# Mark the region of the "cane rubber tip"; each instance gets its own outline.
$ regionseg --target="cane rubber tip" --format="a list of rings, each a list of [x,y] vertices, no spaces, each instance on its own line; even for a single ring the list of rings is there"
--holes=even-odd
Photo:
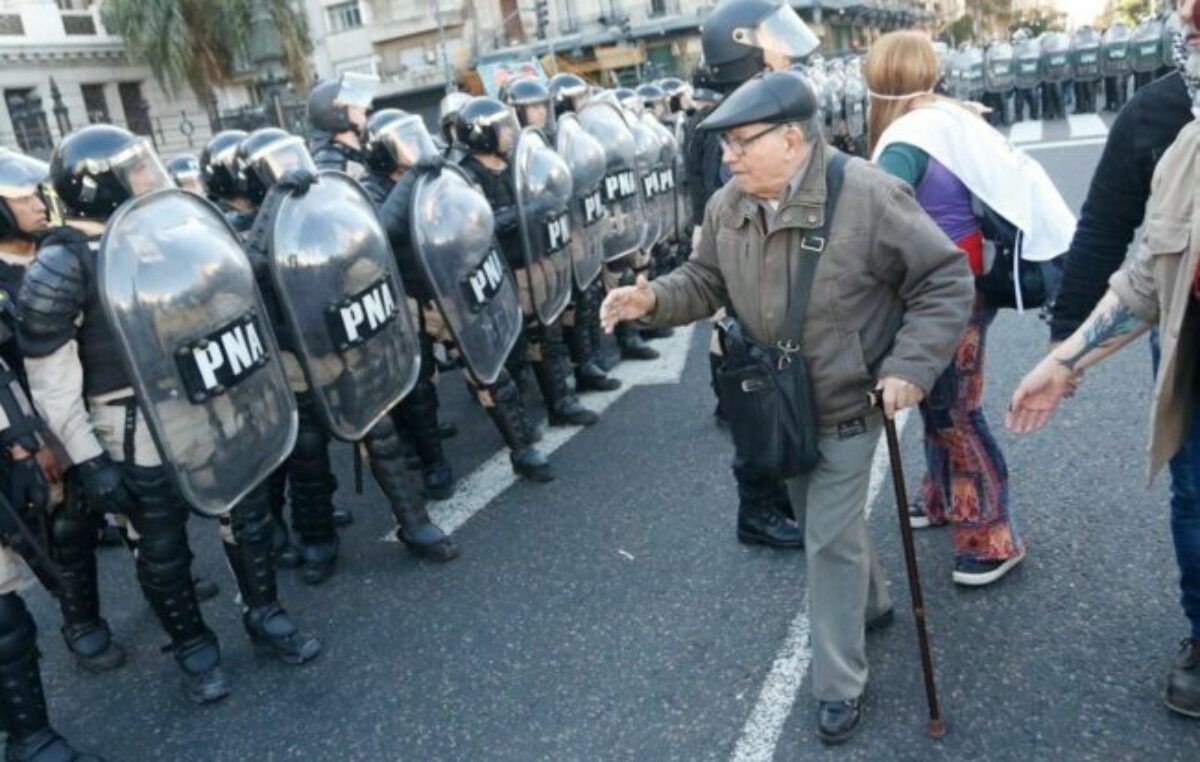
[[[944,721],[940,719],[936,719],[934,720],[930,720],[928,726],[928,733],[930,737],[936,740],[941,740],[946,734],[946,727]]]

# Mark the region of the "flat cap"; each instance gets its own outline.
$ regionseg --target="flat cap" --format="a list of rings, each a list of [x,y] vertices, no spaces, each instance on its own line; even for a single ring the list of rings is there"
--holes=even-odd
[[[729,94],[713,112],[699,125],[699,129],[712,131],[725,130],[748,124],[759,123],[780,123],[806,121],[816,114],[818,107],[817,99],[809,85],[795,72],[787,71],[765,73],[755,76]]]

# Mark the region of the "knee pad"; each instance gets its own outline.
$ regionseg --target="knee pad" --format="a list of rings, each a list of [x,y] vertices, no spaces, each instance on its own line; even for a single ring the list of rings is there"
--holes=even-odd
[[[90,558],[96,549],[98,523],[97,518],[84,510],[82,506],[68,503],[53,513],[50,518],[50,553],[60,565],[75,565]]]
[[[384,416],[377,424],[370,429],[364,438],[364,443],[372,460],[388,461],[403,458],[403,447],[394,424],[390,417]]]
[[[273,519],[270,507],[270,495],[268,486],[264,484],[256,488],[233,508],[228,514],[229,528],[234,544],[245,545],[268,543],[271,539],[273,527]]]

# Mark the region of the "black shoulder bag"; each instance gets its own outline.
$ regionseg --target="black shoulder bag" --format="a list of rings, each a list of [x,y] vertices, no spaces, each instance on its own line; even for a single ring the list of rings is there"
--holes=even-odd
[[[739,467],[766,477],[789,478],[810,472],[819,460],[817,411],[808,366],[799,343],[790,341],[767,345],[753,340],[743,332],[733,306],[730,302],[726,308],[727,316],[717,325],[724,353],[723,364],[717,375],[717,382],[732,434]],[[800,287],[796,307],[802,316],[806,314],[820,254],[824,251],[842,185],[847,156],[835,151],[826,167],[827,197],[823,227],[806,232],[802,240]]]

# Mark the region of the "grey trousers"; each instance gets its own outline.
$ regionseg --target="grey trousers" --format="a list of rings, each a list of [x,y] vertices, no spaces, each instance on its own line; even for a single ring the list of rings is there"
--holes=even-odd
[[[819,440],[821,458],[815,470],[804,476],[786,481],[798,523],[804,533],[812,660],[812,684],[815,697],[823,702],[855,698],[862,694],[868,675],[864,630],[865,622],[893,607],[884,575],[868,533],[865,512],[872,458],[883,427],[879,414],[873,414],[857,433],[839,436],[837,430],[822,431]]]

